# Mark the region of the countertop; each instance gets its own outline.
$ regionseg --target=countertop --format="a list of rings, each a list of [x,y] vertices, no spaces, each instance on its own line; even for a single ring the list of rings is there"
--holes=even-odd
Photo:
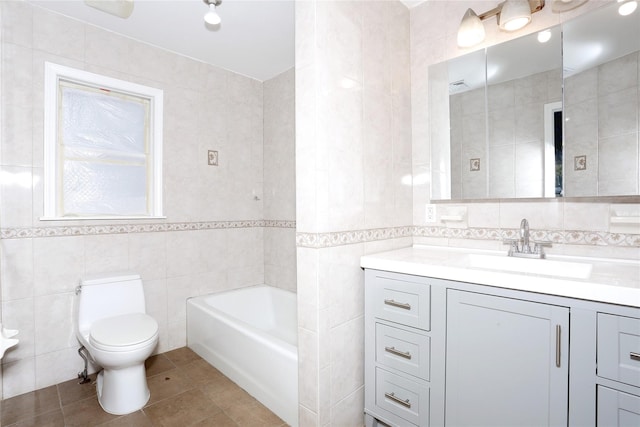
[[[366,255],[361,258],[361,267],[380,270],[491,286],[539,293],[628,306],[640,308],[640,262],[633,260],[626,260],[552,255],[548,255],[547,260],[530,260],[541,264],[548,260],[575,263],[586,263],[592,265],[591,273],[587,279],[567,278],[543,274],[514,272],[472,266],[469,255],[473,254],[506,257],[506,252],[417,245],[412,247],[374,254]]]

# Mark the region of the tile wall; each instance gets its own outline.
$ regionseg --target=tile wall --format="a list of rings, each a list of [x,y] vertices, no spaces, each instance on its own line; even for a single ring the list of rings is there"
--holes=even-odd
[[[168,52],[38,8],[22,1],[4,1],[0,3],[1,42],[0,211],[0,281],[2,322],[8,327],[20,330],[20,345],[6,353],[2,363],[2,398],[6,398],[73,378],[83,367],[73,330],[73,297],[79,278],[86,274],[126,269],[141,273],[144,282],[148,311],[160,324],[159,353],[186,345],[185,300],[190,296],[263,283],[269,278],[275,285],[295,290],[295,225],[293,167],[293,129],[282,129],[292,125],[294,72],[290,71],[264,83]],[[43,123],[43,80],[44,60],[158,88],[164,90],[164,203],[166,220],[146,221],[39,221],[42,213]],[[219,151],[219,166],[207,165],[208,150]]]
[[[363,424],[364,393],[363,388],[363,275],[359,265],[359,257],[365,253],[411,245],[411,120],[409,32],[409,10],[399,2],[329,2],[321,0],[296,3],[296,178],[298,285],[299,409],[301,426],[354,426]]]

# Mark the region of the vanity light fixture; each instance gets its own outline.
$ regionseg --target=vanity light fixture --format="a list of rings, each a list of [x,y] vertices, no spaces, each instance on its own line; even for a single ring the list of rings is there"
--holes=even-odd
[[[203,0],[205,4],[209,5],[209,10],[204,16],[204,21],[208,24],[213,25],[217,25],[221,23],[221,19],[216,10],[216,9],[222,2],[222,0]]]
[[[618,13],[623,16],[625,16],[629,15],[635,11],[637,9],[638,3],[636,0],[626,1],[628,0],[617,0],[620,5],[618,8]]]
[[[541,10],[545,4],[545,0],[505,0],[493,9],[478,15],[471,9],[468,9],[464,15],[458,30],[457,40],[459,47],[471,47],[483,41],[485,36],[485,30],[482,21],[491,17],[496,16],[498,25],[501,30],[508,31],[515,31],[522,28],[531,22],[531,15]]]

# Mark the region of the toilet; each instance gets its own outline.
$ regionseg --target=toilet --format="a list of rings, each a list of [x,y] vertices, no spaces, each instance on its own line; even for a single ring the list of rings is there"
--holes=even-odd
[[[117,415],[122,415],[134,412],[142,408],[149,401],[150,394],[147,384],[144,362],[151,355],[158,342],[158,323],[146,313],[144,292],[141,277],[134,273],[119,273],[107,275],[98,275],[84,278],[76,291],[76,336],[80,343],[88,351],[90,359],[103,369],[98,374],[96,389],[99,403],[106,412]]]

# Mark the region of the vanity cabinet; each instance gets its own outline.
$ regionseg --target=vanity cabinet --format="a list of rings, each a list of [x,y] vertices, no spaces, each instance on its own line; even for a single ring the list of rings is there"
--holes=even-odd
[[[453,426],[546,426],[566,426],[568,415],[568,340],[569,308],[457,290],[448,290],[447,296],[446,389],[446,423]]]
[[[587,300],[366,268],[365,273],[365,418],[367,427],[384,426],[412,427],[445,426],[588,426],[609,427],[640,426],[640,308]]]
[[[640,319],[606,313],[598,313],[597,318],[597,426],[602,427],[613,426],[617,427],[640,426]]]

